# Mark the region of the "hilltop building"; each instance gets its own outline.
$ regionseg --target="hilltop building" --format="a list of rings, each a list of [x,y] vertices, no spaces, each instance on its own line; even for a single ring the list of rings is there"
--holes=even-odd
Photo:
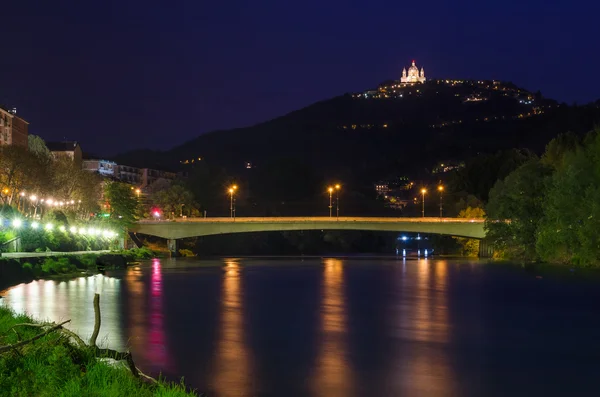
[[[424,72],[424,68],[422,67],[420,73],[419,71],[414,60],[413,59],[412,64],[407,73],[406,68],[403,68],[401,80],[401,83],[413,84],[416,83],[424,83],[426,80]]]
[[[9,111],[0,107],[0,145],[14,145],[28,148],[28,126],[30,124],[16,115],[16,107]]]

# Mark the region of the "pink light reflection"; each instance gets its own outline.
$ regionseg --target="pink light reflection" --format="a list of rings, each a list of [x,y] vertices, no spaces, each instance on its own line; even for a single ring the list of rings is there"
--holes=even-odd
[[[164,368],[166,364],[166,356],[165,336],[163,326],[162,287],[162,278],[161,265],[159,259],[154,259],[152,263],[151,286],[150,309],[149,340],[149,346],[148,357],[151,362],[158,367]]]

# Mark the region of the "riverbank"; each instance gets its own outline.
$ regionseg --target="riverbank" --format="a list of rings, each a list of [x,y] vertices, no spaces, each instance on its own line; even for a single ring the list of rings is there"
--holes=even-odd
[[[142,397],[149,396],[178,397],[197,396],[195,392],[186,391],[184,384],[171,383],[159,379],[156,383],[134,377],[125,365],[111,365],[109,361],[97,357],[97,353],[91,348],[77,344],[60,332],[52,331],[40,337],[33,343],[24,343],[18,347],[19,342],[25,342],[44,333],[41,324],[24,315],[17,315],[8,309],[0,306],[0,396],[12,396],[16,395],[31,396],[138,396]],[[12,344],[14,348],[4,348]]]
[[[97,274],[100,269],[114,269],[126,267],[128,263],[140,260],[150,259],[156,256],[154,252],[146,248],[135,249],[128,250],[114,251],[106,253],[95,253],[85,252],[76,254],[70,253],[57,253],[32,256],[20,257],[0,257],[0,291],[19,284],[41,279],[66,279]]]

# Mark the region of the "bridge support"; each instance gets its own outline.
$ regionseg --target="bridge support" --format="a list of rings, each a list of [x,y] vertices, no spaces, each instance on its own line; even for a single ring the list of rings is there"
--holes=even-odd
[[[167,241],[167,245],[168,249],[170,252],[172,257],[178,256],[179,254],[179,240],[175,239],[168,239]]]
[[[493,247],[491,243],[486,239],[482,239],[480,240],[479,241],[479,257],[482,258],[492,258],[494,253]]]

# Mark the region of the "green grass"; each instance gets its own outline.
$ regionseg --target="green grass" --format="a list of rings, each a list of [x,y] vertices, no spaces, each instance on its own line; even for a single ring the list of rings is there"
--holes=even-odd
[[[187,391],[183,384],[170,383],[160,379],[156,385],[141,381],[133,377],[127,368],[111,366],[98,360],[89,350],[75,347],[58,333],[54,332],[15,351],[0,354],[0,396],[133,396],[155,396],[170,397],[197,396],[197,394]],[[10,329],[16,324],[34,322],[26,316],[15,314],[6,308],[0,307],[0,346],[14,343],[31,338],[41,332],[39,328],[27,327],[16,327],[18,334]]]

